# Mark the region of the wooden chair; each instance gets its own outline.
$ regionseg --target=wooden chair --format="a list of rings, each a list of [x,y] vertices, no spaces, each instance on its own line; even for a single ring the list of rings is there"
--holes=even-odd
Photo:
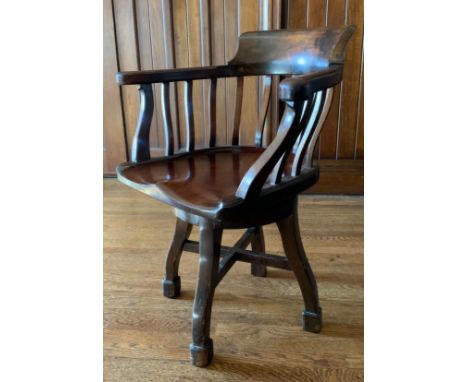
[[[120,85],[138,84],[140,89],[141,107],[136,133],[134,137],[130,162],[121,164],[117,169],[118,178],[125,184],[174,207],[177,218],[176,228],[167,256],[165,277],[162,282],[164,295],[172,299],[179,296],[181,285],[178,269],[183,250],[199,253],[199,272],[193,309],[192,324],[193,339],[190,349],[192,363],[197,366],[207,366],[213,357],[213,343],[210,337],[210,318],[215,288],[236,261],[251,262],[251,273],[256,276],[266,276],[266,266],[292,270],[299,283],[305,306],[302,316],[304,331],[319,332],[321,328],[321,313],[316,282],[301,241],[297,211],[297,195],[318,181],[319,170],[312,162],[312,152],[331,103],[333,87],[341,82],[345,47],[355,28],[349,26],[336,28],[248,32],[241,35],[236,55],[227,65],[195,68],[149,71],[121,72],[116,75]],[[239,145],[239,131],[243,92],[243,82],[245,76],[265,76],[265,91],[254,145]],[[217,78],[237,77],[237,87],[232,145],[216,147],[216,100]],[[207,148],[195,149],[192,85],[194,80],[210,79],[210,122],[207,128],[209,140]],[[184,81],[186,144],[175,151],[169,103],[169,82]],[[154,105],[152,83],[161,83],[162,113],[165,132],[165,157],[150,159],[149,134]],[[272,76],[288,76],[279,83],[278,92],[279,98],[284,104],[284,111],[274,139],[266,148],[262,147],[265,122],[270,102]],[[276,223],[280,232],[286,257],[266,254],[262,225]],[[245,232],[233,247],[221,246],[222,230],[245,228]],[[188,239],[193,225],[198,225],[200,230],[199,243]],[[245,249],[250,243],[252,250]]]

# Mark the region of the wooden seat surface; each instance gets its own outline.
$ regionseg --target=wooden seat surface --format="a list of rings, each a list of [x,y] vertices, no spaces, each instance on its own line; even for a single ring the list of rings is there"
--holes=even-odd
[[[244,175],[265,149],[260,147],[242,146],[230,146],[228,147],[220,147],[181,154],[171,158],[159,158],[141,163],[126,163],[119,166],[117,172],[120,180],[132,187],[168,204],[174,205],[174,200],[177,207],[186,207],[192,210],[209,211],[214,212],[218,211],[225,205],[239,199],[234,196]],[[288,160],[285,169],[285,175],[290,174],[292,160]]]
[[[206,210],[218,210],[224,202],[232,200],[241,181],[246,172],[262,153],[264,148],[236,146],[238,147],[220,147],[213,149],[197,151],[173,158],[162,158],[136,164],[120,165],[117,171],[120,179],[129,185],[158,199],[164,201],[168,198],[175,199],[183,206],[197,207]]]

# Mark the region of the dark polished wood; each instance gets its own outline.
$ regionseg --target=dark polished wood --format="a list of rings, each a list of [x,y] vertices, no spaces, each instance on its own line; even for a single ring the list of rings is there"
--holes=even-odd
[[[239,145],[239,139],[241,114],[243,101],[243,97],[244,77],[237,77],[236,91],[235,108],[234,117],[233,130],[232,141],[232,145],[235,146]]]
[[[237,260],[251,263],[251,274],[264,278],[267,266],[293,270],[299,283],[305,306],[303,317],[304,330],[318,332],[321,327],[321,315],[316,282],[302,245],[297,216],[297,195],[317,182],[320,170],[312,163],[312,154],[331,101],[332,88],[341,82],[345,47],[355,27],[340,27],[309,30],[248,32],[240,35],[237,53],[228,65],[216,67],[119,73],[117,77],[120,84],[141,84],[141,110],[131,162],[121,164],[117,169],[118,178],[125,184],[174,207],[177,218],[176,230],[167,257],[163,291],[167,297],[176,297],[180,292],[179,262],[182,250],[200,252],[199,273],[193,310],[191,355],[192,363],[197,366],[208,366],[213,356],[213,343],[210,337],[211,309],[215,288]],[[279,85],[277,93],[284,104],[284,111],[274,139],[267,147],[263,147],[263,132],[271,91],[271,77],[265,83],[265,91],[254,142],[250,145],[240,142],[241,117],[244,100],[244,76],[270,76],[279,74],[288,75]],[[234,104],[235,111],[232,133],[232,146],[216,146],[216,79],[221,77],[237,77]],[[162,82],[163,117],[166,134],[166,157],[154,159],[149,158],[149,130],[152,114],[152,93],[150,83]],[[168,101],[169,82],[185,81],[184,93],[186,138],[185,149],[175,153]],[[209,99],[211,108],[205,128],[208,148],[195,148],[193,80],[210,79]],[[276,223],[280,231],[286,257],[266,254],[262,225]],[[245,232],[233,247],[221,246],[222,231],[231,228],[245,228]],[[192,224],[200,227],[200,243],[187,240]],[[252,251],[245,249],[250,243]]]
[[[187,80],[189,81],[185,81],[184,94],[184,109],[185,113],[186,135],[186,151],[190,152],[194,150],[195,144],[195,129],[194,125],[193,102],[193,85],[191,80]]]
[[[167,156],[174,155],[174,143],[173,130],[170,112],[170,97],[169,99],[170,86],[168,82],[162,84],[161,90],[162,108],[163,121],[164,125],[165,139],[165,148],[166,146],[165,155]]]
[[[297,199],[296,199],[293,213],[285,219],[281,219],[277,223],[281,236],[285,253],[289,261],[289,264],[297,279],[303,296],[305,308],[303,312],[303,327],[305,331],[319,332],[321,328],[321,312],[316,281],[303,247],[299,226],[297,213]]]
[[[265,241],[262,227],[256,227],[254,233],[251,244],[253,253],[260,253],[265,254]],[[267,277],[267,268],[265,264],[251,263],[251,274],[258,277]]]
[[[190,224],[180,219],[177,219],[174,235],[167,254],[166,261],[166,270],[165,277],[162,281],[163,291],[164,296],[172,298],[180,296],[181,284],[180,278],[178,273],[180,260],[185,242],[189,237],[193,226]]]
[[[219,260],[222,230],[215,227],[212,221],[205,219],[200,223],[200,249],[199,272],[195,295],[192,317],[192,342],[190,346],[190,352],[192,363],[196,366],[205,366],[209,364],[213,356],[213,342],[210,335],[211,310],[215,288],[217,283],[217,276]]]
[[[134,162],[140,162],[150,160],[150,151],[149,140],[151,123],[154,107],[154,100],[153,96],[152,85],[148,84],[141,84],[139,88],[140,96],[140,103],[141,107],[137,126],[133,140],[131,156],[131,160]]]

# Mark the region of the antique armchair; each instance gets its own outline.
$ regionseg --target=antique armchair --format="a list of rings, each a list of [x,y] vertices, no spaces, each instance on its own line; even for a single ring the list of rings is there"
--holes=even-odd
[[[236,261],[251,262],[251,273],[256,276],[266,276],[266,266],[292,270],[297,278],[305,305],[302,317],[304,331],[319,332],[321,328],[321,313],[316,282],[302,245],[298,223],[297,195],[318,181],[319,169],[312,162],[312,153],[332,99],[333,87],[341,82],[345,47],[355,28],[349,27],[249,32],[240,35],[237,54],[227,65],[210,67],[117,73],[117,80],[120,85],[139,84],[141,108],[132,148],[131,161],[118,166],[117,173],[121,182],[173,207],[177,218],[175,232],[167,254],[165,276],[162,282],[163,294],[172,299],[180,294],[181,282],[178,272],[179,262],[183,250],[199,253],[199,271],[192,316],[192,342],[190,349],[192,363],[197,366],[207,366],[213,357],[213,343],[210,337],[210,317],[215,288]],[[244,76],[266,76],[266,87],[254,144],[239,145],[239,132]],[[216,98],[217,78],[237,77],[237,87],[232,144],[228,146],[216,146]],[[210,79],[210,122],[206,129],[209,139],[206,148],[195,149],[192,85],[194,80]],[[185,82],[184,92],[186,131],[186,143],[176,151],[169,106],[169,82]],[[162,110],[165,134],[165,157],[150,159],[149,132],[154,107],[152,83],[161,83]],[[262,147],[265,121],[270,101],[272,76],[286,76],[279,84],[278,91],[279,98],[284,104],[284,111],[274,139],[266,148]],[[262,226],[275,222],[279,229],[286,257],[266,254]],[[222,230],[245,228],[245,232],[233,247],[221,246]],[[193,225],[199,226],[200,233],[199,243],[188,239]],[[250,243],[252,250],[245,249]]]

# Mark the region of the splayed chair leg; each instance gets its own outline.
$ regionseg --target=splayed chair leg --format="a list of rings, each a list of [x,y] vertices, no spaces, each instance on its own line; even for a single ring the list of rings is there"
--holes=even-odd
[[[302,315],[304,330],[312,332],[320,332],[322,322],[321,317],[321,312],[316,281],[304,250],[300,234],[297,209],[297,198],[296,200],[293,214],[286,218],[277,222],[281,236],[285,253],[289,261],[290,266],[294,273],[298,281],[304,301],[305,309]]]
[[[199,271],[192,316],[192,342],[190,346],[190,352],[192,364],[199,367],[204,367],[210,364],[213,355],[213,342],[210,336],[210,328],[212,304],[216,285],[216,280],[218,272],[222,230],[214,227],[210,221],[206,220],[200,224],[200,242]]]
[[[261,226],[256,228],[255,233],[252,240],[251,244],[253,252],[261,253],[265,253],[265,244],[263,232],[263,228]],[[266,265],[253,263],[251,265],[251,274],[258,277],[266,277],[267,273],[267,269]]]
[[[184,242],[189,236],[192,229],[192,225],[178,218],[176,223],[176,227],[170,247],[167,254],[166,263],[166,272],[165,277],[162,281],[163,295],[169,298],[174,298],[180,296],[181,282],[178,273],[179,265]]]

